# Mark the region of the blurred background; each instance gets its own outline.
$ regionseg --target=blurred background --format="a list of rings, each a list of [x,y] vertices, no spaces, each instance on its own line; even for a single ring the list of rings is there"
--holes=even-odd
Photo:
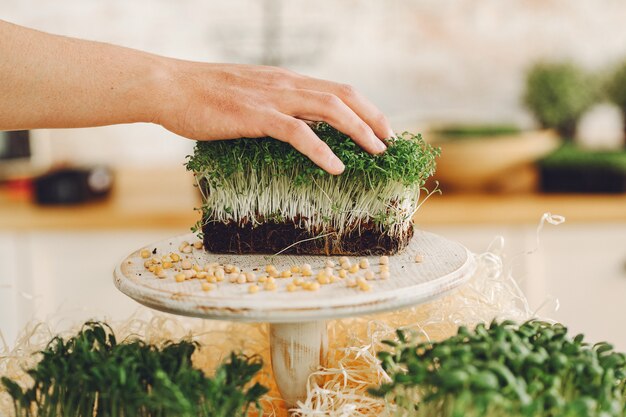
[[[626,3],[618,0],[385,0],[229,0],[179,0],[57,0],[0,0],[0,16],[7,21],[59,34],[119,44],[177,58],[203,61],[279,65],[313,76],[350,83],[367,95],[388,115],[396,131],[422,132],[426,140],[443,148],[436,179],[444,194],[433,196],[416,217],[417,226],[460,241],[476,252],[485,251],[495,236],[504,236],[506,259],[533,307],[596,340],[609,340],[626,351],[626,337],[621,320],[626,314],[626,164],[624,116],[626,109]],[[198,216],[193,210],[199,203],[183,164],[194,144],[157,126],[138,124],[86,129],[0,132],[0,330],[9,344],[23,325],[34,318],[75,320],[98,315],[124,319],[136,309],[136,304],[117,292],[110,279],[114,264],[129,252],[148,243],[188,231]],[[545,228],[537,241],[536,225],[545,211],[567,217],[565,225]]]

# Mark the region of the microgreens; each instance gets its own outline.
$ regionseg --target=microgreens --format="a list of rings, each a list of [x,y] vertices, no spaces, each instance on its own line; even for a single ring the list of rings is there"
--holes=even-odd
[[[251,381],[263,365],[259,358],[234,354],[218,368],[212,378],[205,376],[202,371],[192,366],[191,357],[197,347],[196,343],[189,341],[169,342],[160,347],[147,344],[139,340],[130,340],[118,343],[111,329],[105,324],[88,321],[77,335],[67,340],[55,336],[41,353],[43,359],[27,373],[35,381],[31,388],[23,388],[7,377],[2,378],[2,383],[13,399],[16,417],[146,417],[183,416],[230,417],[245,416],[253,405],[267,392],[266,388]]]
[[[286,219],[310,230],[323,230],[330,228],[339,234],[363,222],[384,220],[396,226],[389,229],[378,223],[382,230],[390,234],[406,232],[418,202],[420,189],[435,170],[435,160],[440,150],[427,145],[421,136],[406,133],[387,139],[388,150],[380,155],[372,155],[364,151],[347,136],[325,123],[317,123],[311,127],[345,164],[346,169],[342,175],[332,176],[319,168],[288,144],[271,138],[250,139],[198,142],[193,156],[188,157],[187,169],[194,172],[203,196],[203,222],[230,222],[259,224],[271,219]]]
[[[379,353],[379,359],[393,381],[370,391],[373,395],[382,396],[395,403],[397,416],[486,417],[494,416],[527,417],[600,417],[623,416],[626,411],[626,355],[612,351],[613,347],[605,342],[591,346],[583,342],[583,335],[570,338],[564,325],[530,321],[518,326],[511,321],[493,322],[489,326],[480,323],[473,331],[461,326],[457,334],[441,342],[429,343],[416,343],[404,332],[398,330],[398,341],[386,341],[393,349]]]

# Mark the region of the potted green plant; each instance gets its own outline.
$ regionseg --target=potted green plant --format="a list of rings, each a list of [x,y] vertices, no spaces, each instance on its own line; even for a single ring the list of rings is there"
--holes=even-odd
[[[592,346],[584,342],[582,334],[571,338],[563,325],[532,321],[519,325],[509,321],[478,324],[473,331],[461,326],[457,334],[443,341],[416,343],[406,333],[398,331],[398,340],[386,342],[393,348],[378,355],[392,381],[370,391],[373,395],[385,397],[395,407],[395,416],[410,417],[489,417],[493,416],[524,417],[622,417],[626,411],[626,355],[612,351],[614,347],[604,342]]]
[[[606,83],[605,90],[608,98],[612,102],[621,110],[624,126],[624,145],[626,148],[626,61],[623,61],[614,71]]]
[[[524,102],[543,128],[552,128],[558,131],[561,136],[566,139],[573,139],[576,134],[576,128],[579,118],[595,103],[597,96],[595,83],[590,75],[572,63],[566,62],[562,63],[537,63],[527,72],[524,98]]]

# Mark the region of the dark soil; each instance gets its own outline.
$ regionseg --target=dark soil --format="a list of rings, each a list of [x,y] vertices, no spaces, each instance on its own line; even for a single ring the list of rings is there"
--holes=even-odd
[[[291,222],[269,222],[258,225],[253,228],[250,224],[240,225],[234,222],[226,224],[219,222],[208,222],[203,226],[204,242],[205,249],[211,252],[218,253],[251,254],[249,253],[274,254],[299,241],[312,238],[319,235],[325,235],[328,231],[313,234]],[[413,228],[409,227],[399,238],[382,233],[373,224],[365,223],[354,232],[340,236],[333,234],[320,238],[302,242],[281,253],[287,254],[320,255],[392,255],[406,247],[413,235]]]

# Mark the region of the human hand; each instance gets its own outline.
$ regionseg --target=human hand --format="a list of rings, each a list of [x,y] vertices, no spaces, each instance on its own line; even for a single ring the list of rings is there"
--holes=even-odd
[[[394,135],[384,114],[351,86],[304,76],[288,70],[274,67],[228,64],[209,64],[175,60],[168,60],[165,65],[164,78],[160,83],[160,96],[153,121],[182,136],[198,140],[230,139],[244,137],[254,138],[268,136],[287,142],[307,156],[316,164],[332,174],[340,174],[346,168],[326,144],[318,138],[303,120],[325,121],[349,136],[366,151],[374,154],[383,153],[386,147],[382,140]]]

